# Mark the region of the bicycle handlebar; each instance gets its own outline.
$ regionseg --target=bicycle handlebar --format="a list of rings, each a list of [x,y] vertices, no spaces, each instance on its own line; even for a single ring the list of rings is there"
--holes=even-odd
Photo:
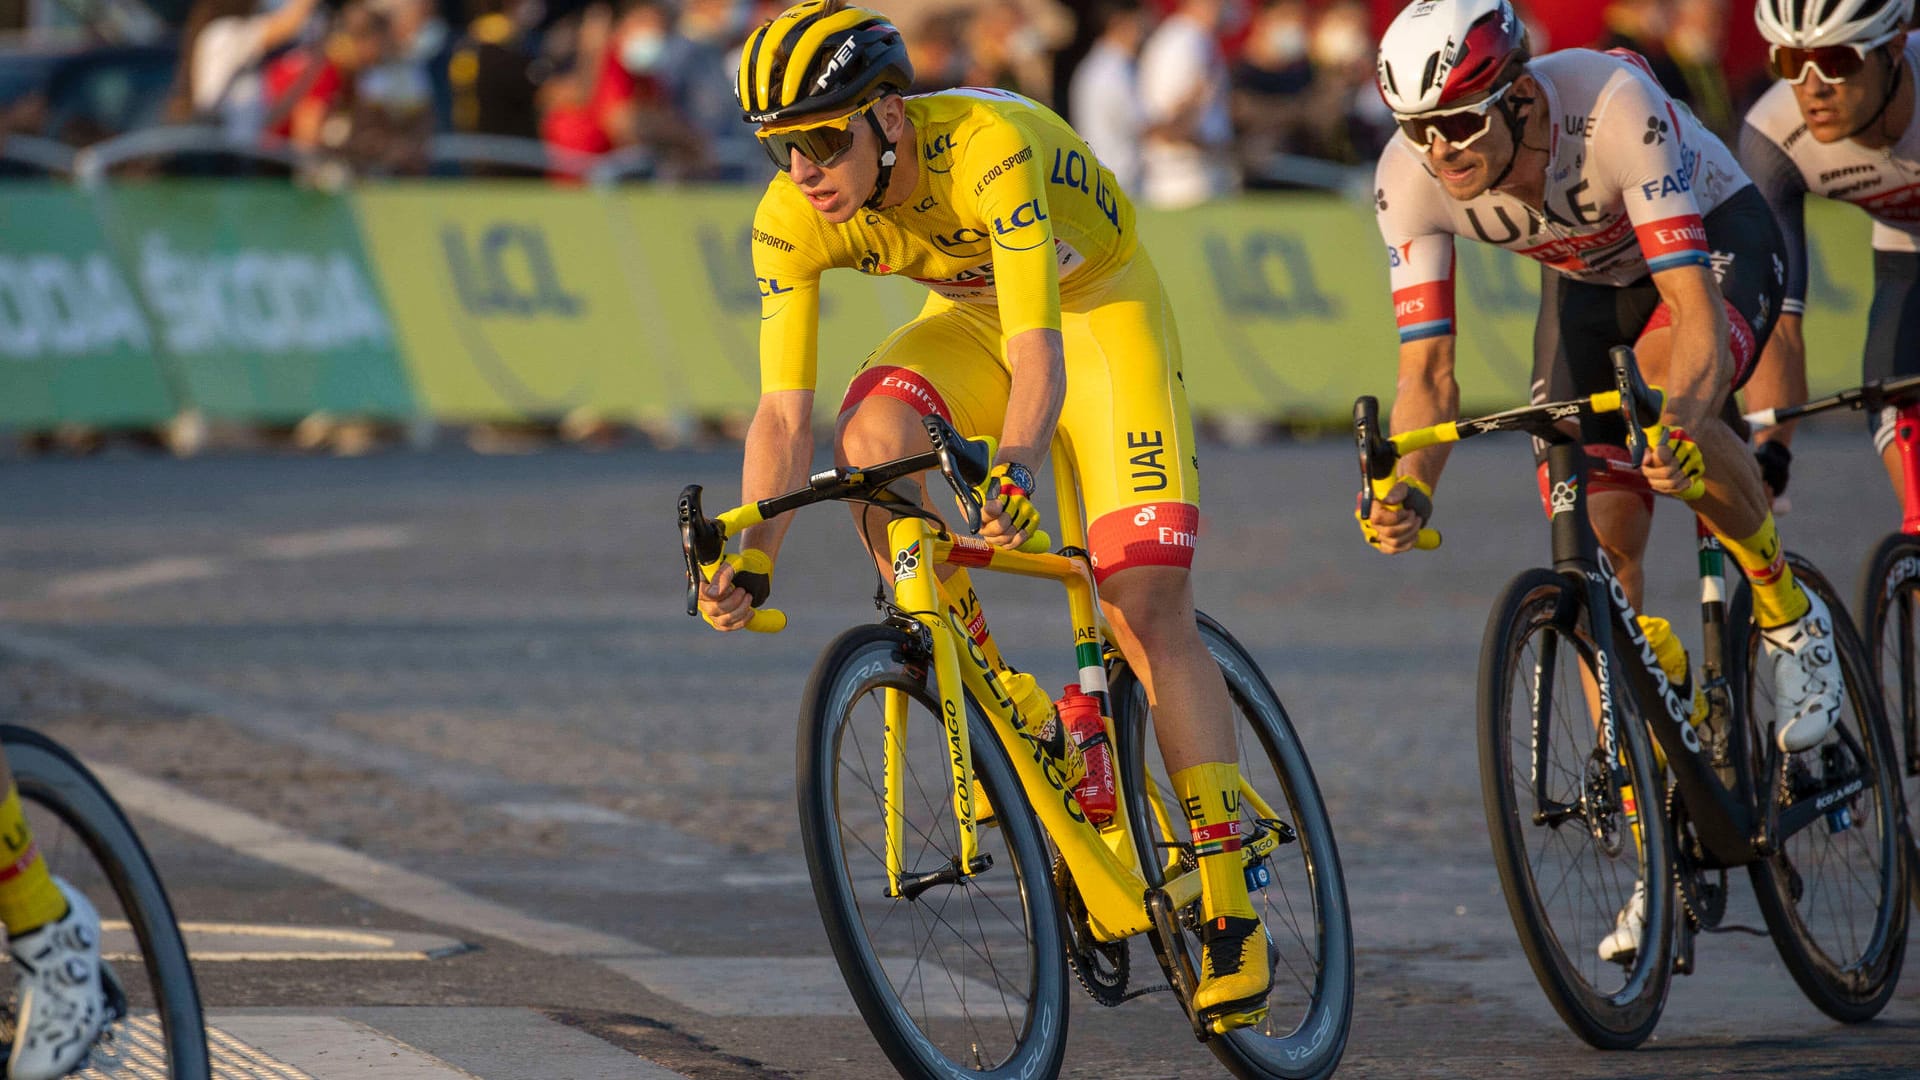
[[[1646,449],[1645,427],[1658,424],[1664,405],[1664,392],[1643,382],[1632,348],[1616,345],[1610,353],[1617,388],[1580,399],[1545,403],[1483,416],[1446,422],[1391,436],[1382,434],[1378,399],[1368,395],[1355,400],[1354,426],[1362,476],[1360,516],[1366,519],[1376,498],[1383,499],[1397,478],[1397,460],[1416,451],[1497,431],[1526,431],[1549,441],[1565,441],[1567,437],[1556,429],[1561,422],[1584,415],[1620,413],[1628,428],[1628,448],[1638,462]],[[1416,549],[1439,547],[1439,533],[1423,528]]]
[[[1757,429],[1768,428],[1807,416],[1841,407],[1857,410],[1875,409],[1888,405],[1906,404],[1920,399],[1920,374],[1889,379],[1879,379],[1795,406],[1759,410],[1744,415],[1743,419]]]
[[[701,506],[702,486],[689,484],[679,496],[678,511],[687,581],[687,615],[698,616],[699,586],[717,570],[728,539],[748,527],[814,503],[855,497],[881,503],[900,500],[886,489],[895,481],[936,467],[947,480],[965,516],[970,532],[977,533],[981,523],[981,502],[974,489],[989,475],[996,444],[991,438],[966,439],[939,415],[922,418],[932,450],[863,469],[836,468],[811,475],[806,486],[777,496],[738,506],[709,519]],[[778,609],[760,608],[748,619],[747,630],[771,633],[784,629],[787,617]],[[1049,551],[1053,542],[1046,532],[1037,530],[1015,550],[1032,553]]]

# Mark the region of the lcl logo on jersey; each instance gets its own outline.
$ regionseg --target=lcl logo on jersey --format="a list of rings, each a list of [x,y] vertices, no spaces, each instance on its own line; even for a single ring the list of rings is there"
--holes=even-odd
[[[936,245],[944,251],[953,254],[977,254],[977,251],[966,251],[961,249],[968,249],[988,243],[989,237],[985,233],[966,227],[962,227],[949,234],[935,234],[933,238]]]
[[[1048,214],[1042,209],[1040,200],[1036,198],[1018,206],[1004,219],[996,217],[992,225],[995,240],[1000,246],[1009,250],[1028,250],[1046,243],[1050,237],[1043,235],[1026,244],[1008,244],[1004,238],[1048,220]]]
[[[935,167],[934,162],[948,154],[954,145],[951,133],[943,133],[936,136],[927,143],[924,150],[924,158],[931,173],[944,174],[951,171],[951,163],[943,168]]]

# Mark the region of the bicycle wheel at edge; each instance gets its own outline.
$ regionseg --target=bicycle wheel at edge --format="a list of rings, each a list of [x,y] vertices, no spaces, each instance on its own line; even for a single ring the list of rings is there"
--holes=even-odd
[[[1844,1022],[1862,1022],[1880,1013],[1893,993],[1903,964],[1908,916],[1904,832],[1892,744],[1864,648],[1836,591],[1820,572],[1791,551],[1787,557],[1797,580],[1823,598],[1833,617],[1834,641],[1849,698],[1835,737],[1816,750],[1793,755],[1788,764],[1790,784],[1817,786],[1807,767],[1815,763],[1830,776],[1839,769],[1859,774],[1862,789],[1844,802],[1848,817],[1815,822],[1784,840],[1780,853],[1748,865],[1756,898],[1782,960],[1808,999],[1827,1015]],[[1746,638],[1750,744],[1761,761],[1770,741],[1773,695],[1760,661],[1759,632],[1754,628]],[[1742,581],[1730,606],[1729,625],[1751,625],[1749,595]],[[1772,779],[1761,773],[1755,780],[1763,785]]]
[[[0,724],[0,738],[19,791],[27,819],[50,870],[89,897],[103,919],[103,954],[127,997],[129,1015],[111,1028],[111,1039],[94,1049],[94,1064],[112,1075],[164,1076],[180,1080],[202,1080],[209,1075],[209,1059],[198,991],[186,950],[162,883],[129,821],[95,777],[63,747],[35,731]]]
[[[980,830],[980,851],[994,861],[983,874],[932,887],[911,901],[887,897],[883,804],[884,691],[904,692],[910,713],[904,766],[905,873],[924,873],[952,866],[958,855],[951,768],[938,700],[924,666],[904,658],[908,637],[893,627],[870,625],[850,629],[829,645],[809,680],[802,709],[798,751],[798,786],[803,843],[824,927],[849,990],[881,1048],[903,1076],[1037,1078],[1057,1076],[1065,1050],[1068,986],[1063,933],[1044,842],[1009,762],[974,702],[967,698],[974,772],[999,820]]]
[[[1350,1029],[1354,975],[1349,907],[1333,830],[1305,752],[1278,697],[1254,661],[1226,629],[1206,615],[1196,613],[1201,637],[1222,671],[1233,706],[1241,775],[1297,833],[1295,842],[1280,845],[1268,859],[1272,883],[1250,896],[1272,943],[1274,982],[1266,1021],[1208,1040],[1209,1049],[1237,1077],[1300,1080],[1330,1076],[1342,1057]],[[1150,885],[1161,884],[1168,851],[1152,843],[1160,834],[1155,820],[1166,821],[1184,843],[1186,826],[1150,733],[1144,688],[1123,663],[1117,666],[1111,688],[1131,824]],[[1196,913],[1183,912],[1185,960],[1196,964],[1199,958]],[[1150,769],[1163,802],[1156,819],[1143,781]],[[1162,955],[1163,965],[1178,959]]]
[[[1894,744],[1896,773],[1901,782],[1906,813],[1907,860],[1910,896],[1920,906],[1920,810],[1920,537],[1897,533],[1885,537],[1869,556],[1861,575],[1861,596],[1853,610],[1859,614],[1859,627],[1882,697],[1890,735]]]
[[[1580,620],[1581,599],[1565,577],[1537,568],[1513,578],[1491,612],[1482,648],[1478,689],[1483,797],[1495,859],[1515,928],[1543,991],[1568,1026],[1586,1042],[1600,1049],[1627,1049],[1642,1043],[1658,1023],[1671,978],[1672,874],[1664,812],[1664,787],[1625,678],[1615,671],[1616,730],[1626,742],[1627,779],[1635,792],[1644,844],[1635,842],[1596,731],[1580,669],[1592,669],[1597,650]],[[1600,959],[1598,948],[1638,880],[1660,883],[1648,891],[1642,946],[1628,965]],[[1552,673],[1545,741],[1537,744],[1532,707],[1544,672]],[[1545,765],[1541,788],[1556,819],[1541,822],[1533,778],[1536,744]]]

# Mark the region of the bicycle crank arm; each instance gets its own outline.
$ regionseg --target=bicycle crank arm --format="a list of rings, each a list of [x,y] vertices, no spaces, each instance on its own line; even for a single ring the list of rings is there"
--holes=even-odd
[[[1197,976],[1186,956],[1176,913],[1171,899],[1163,889],[1155,888],[1146,892],[1145,905],[1162,945],[1161,956],[1168,979],[1191,1023],[1197,1040],[1205,1043],[1213,1036],[1210,1027],[1195,1011],[1193,1002],[1197,989]]]
[[[993,866],[991,853],[982,853],[963,871],[957,857],[945,868],[927,873],[901,876],[899,886],[899,898],[911,901],[929,889],[939,885],[950,885],[959,883],[963,878],[981,874]]]

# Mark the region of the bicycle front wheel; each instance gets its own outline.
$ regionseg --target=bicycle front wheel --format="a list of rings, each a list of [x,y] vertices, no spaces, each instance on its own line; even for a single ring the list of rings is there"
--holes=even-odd
[[[1857,607],[1867,656],[1881,692],[1895,755],[1894,766],[1902,785],[1907,824],[1907,861],[1911,897],[1920,905],[1920,791],[1920,643],[1920,537],[1898,533],[1887,536],[1870,554],[1861,577],[1861,596]]]
[[[1788,802],[1780,810],[1783,823],[1799,818],[1802,826],[1783,838],[1779,852],[1748,865],[1756,896],[1781,958],[1804,993],[1820,1010],[1842,1022],[1862,1022],[1881,1012],[1894,991],[1903,962],[1907,920],[1904,823],[1891,743],[1865,651],[1834,588],[1818,570],[1791,552],[1788,560],[1801,586],[1821,596],[1833,616],[1834,642],[1846,688],[1846,704],[1839,722],[1823,744],[1785,759]],[[1749,727],[1757,782],[1771,785],[1764,764],[1773,739],[1774,691],[1763,660],[1759,630],[1743,618],[1750,630],[1746,644]],[[1731,618],[1741,618],[1750,603],[1744,590],[1736,596]],[[1822,813],[1807,820],[1808,800]]]
[[[0,740],[20,794],[26,819],[51,872],[85,894],[102,917],[102,956],[125,1003],[124,1013],[93,1050],[94,1065],[104,1073],[202,1080],[209,1075],[209,1058],[198,991],[185,946],[159,875],[128,820],[96,778],[64,748],[36,731],[0,724]],[[6,1043],[10,1044],[17,1002],[6,1004]],[[0,975],[0,985],[13,986],[11,973]]]
[[[1270,884],[1249,892],[1268,939],[1274,981],[1264,1022],[1209,1039],[1209,1047],[1236,1077],[1299,1080],[1331,1076],[1344,1053],[1352,1012],[1353,962],[1349,906],[1332,827],[1305,752],[1281,702],[1256,663],[1226,629],[1204,614],[1197,614],[1198,630],[1228,686],[1242,787],[1242,835],[1282,827],[1293,836],[1264,859]],[[1155,886],[1194,866],[1190,834],[1151,732],[1145,688],[1123,663],[1115,669],[1111,694],[1122,755],[1129,819],[1148,882]],[[1198,965],[1200,916],[1196,905],[1180,913],[1179,955],[1161,955],[1161,963]]]
[[[1010,762],[971,697],[966,699],[974,771],[996,820],[979,828],[979,852],[992,863],[978,874],[958,874],[960,844],[953,806],[952,766],[937,691],[928,684],[927,664],[910,658],[911,639],[894,627],[871,625],[849,630],[828,647],[809,681],[802,711],[798,755],[799,804],[805,853],[824,927],[850,992],[877,1041],[902,1077],[1032,1077],[1057,1076],[1065,1050],[1068,984],[1063,929],[1051,882],[1051,868],[1036,820],[1024,799]],[[902,875],[945,874],[906,899],[888,896],[884,733],[889,699],[903,709],[905,746],[896,783],[905,838]]]
[[[1483,642],[1478,692],[1483,795],[1492,846],[1512,919],[1541,988],[1568,1026],[1586,1042],[1600,1049],[1628,1049],[1641,1043],[1658,1023],[1669,985],[1672,923],[1672,873],[1663,805],[1664,785],[1616,662],[1610,682],[1620,747],[1608,747],[1601,733],[1593,679],[1601,655],[1585,624],[1581,594],[1563,577],[1543,568],[1516,576],[1494,606]],[[1643,895],[1644,919],[1637,946],[1624,953],[1615,934],[1623,911]]]

